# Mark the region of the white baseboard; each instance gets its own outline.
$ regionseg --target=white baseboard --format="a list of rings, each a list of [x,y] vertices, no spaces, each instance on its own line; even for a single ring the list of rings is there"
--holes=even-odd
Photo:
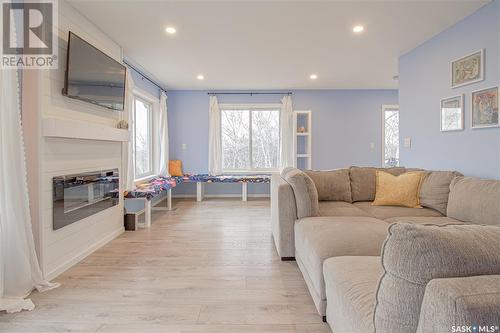
[[[241,198],[242,194],[206,194],[202,196],[205,198]],[[172,198],[196,198],[196,194],[176,194],[172,196],[174,197]],[[271,194],[248,194],[248,197],[261,198],[269,198]]]
[[[66,271],[67,270],[78,263],[91,254],[112,240],[117,237],[125,231],[123,226],[116,230],[102,239],[95,243],[91,245],[72,258],[68,260],[51,271],[46,274],[45,275],[46,280],[50,281]]]

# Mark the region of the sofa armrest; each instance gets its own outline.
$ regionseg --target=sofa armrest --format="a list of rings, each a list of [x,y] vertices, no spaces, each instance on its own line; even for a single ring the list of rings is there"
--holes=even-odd
[[[285,258],[292,258],[295,256],[294,235],[294,224],[297,218],[295,197],[291,185],[287,182],[278,174],[273,174],[271,182],[271,216],[272,232],[277,251],[280,257]]]
[[[500,275],[484,275],[480,276],[475,276],[456,278],[444,278],[431,280],[426,287],[419,320],[417,333],[432,332],[452,332],[452,326],[472,326],[476,325],[496,328],[496,330],[480,330],[480,328],[472,329],[472,332],[497,332],[500,325]]]
[[[319,216],[319,201],[317,189],[312,179],[304,172],[296,168],[288,168],[281,175],[284,181],[286,181],[291,187],[295,198],[296,210],[296,214],[298,219],[309,217]]]
[[[496,226],[455,224],[441,225],[421,225],[409,223],[396,223],[389,226],[389,234],[382,249],[382,262],[384,273],[379,283],[374,319],[375,328],[377,333],[388,333],[417,332],[423,302],[426,290],[434,296],[431,292],[434,283],[445,283],[435,279],[449,279],[450,283],[456,278],[462,278],[464,285],[456,288],[465,287],[465,280],[469,289],[463,289],[468,292],[467,297],[473,293],[485,293],[498,289],[480,287],[476,281],[491,282],[487,280],[471,281],[464,278],[471,277],[490,276],[500,275],[500,248],[498,244],[500,237],[500,228]],[[420,332],[449,332],[452,330],[430,330],[424,329]],[[427,311],[428,315],[436,315],[444,310],[440,309],[436,311]],[[430,325],[424,318],[421,325]]]

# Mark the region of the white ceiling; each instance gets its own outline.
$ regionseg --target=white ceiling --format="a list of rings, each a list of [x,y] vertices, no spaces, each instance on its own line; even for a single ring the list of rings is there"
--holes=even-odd
[[[388,1],[143,1],[118,1],[68,0],[81,12],[124,48],[125,56],[151,74],[169,89],[368,89],[397,87],[398,57],[470,14],[489,1],[483,0],[410,1],[406,0]],[[357,24],[365,25],[365,32],[360,35],[353,34],[352,27]],[[168,35],[164,29],[173,25],[177,30],[176,35]],[[308,76],[315,72],[319,78],[313,82]],[[195,78],[201,72],[206,80],[200,81]]]

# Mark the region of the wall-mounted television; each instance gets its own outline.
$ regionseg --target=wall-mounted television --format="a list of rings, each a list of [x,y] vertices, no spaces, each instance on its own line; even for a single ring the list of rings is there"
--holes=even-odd
[[[81,100],[107,108],[123,112],[124,106],[126,67],[75,34],[69,31],[66,65],[65,80],[63,95],[72,98]]]

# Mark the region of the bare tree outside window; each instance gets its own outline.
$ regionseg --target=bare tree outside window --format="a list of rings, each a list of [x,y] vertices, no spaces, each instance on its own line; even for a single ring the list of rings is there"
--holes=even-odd
[[[223,170],[228,171],[240,171],[269,170],[278,168],[279,150],[279,110],[266,110],[258,109],[250,110],[222,110],[221,115],[222,148]]]
[[[235,170],[242,169],[250,169],[250,158],[249,154],[250,150],[249,132],[250,130],[249,111],[245,110],[222,110],[221,115],[222,155],[223,159],[223,169]]]
[[[384,125],[384,129],[383,127],[384,135],[384,148],[384,166],[389,167],[399,166],[399,110],[395,109],[383,109]]]
[[[256,169],[278,169],[279,147],[279,111],[252,111],[252,167]]]
[[[135,101],[134,117],[135,149],[135,178],[138,179],[150,175],[152,172],[152,144],[151,119],[152,105],[140,99],[136,98]]]

